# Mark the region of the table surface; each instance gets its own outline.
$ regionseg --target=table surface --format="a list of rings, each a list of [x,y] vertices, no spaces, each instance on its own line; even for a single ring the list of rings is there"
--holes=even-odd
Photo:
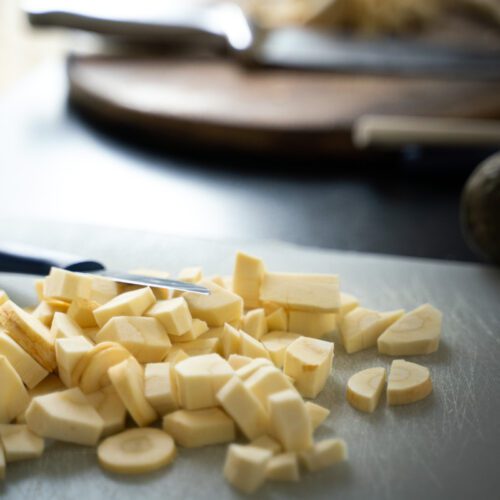
[[[459,195],[464,182],[476,162],[487,154],[434,156],[432,168],[421,162],[401,162],[388,159],[362,163],[339,158],[330,160],[267,158],[189,149],[168,141],[158,144],[129,132],[105,130],[67,105],[64,66],[60,63],[42,67],[0,100],[0,195],[3,215],[43,219],[52,219],[153,230],[173,234],[209,237],[270,238],[327,248],[471,261],[477,260],[462,239],[459,224]]]
[[[356,371],[372,366],[390,367],[391,357],[378,355],[375,348],[347,356],[340,345],[335,345],[334,372],[316,401],[331,410],[330,418],[317,431],[316,438],[343,437],[349,446],[349,461],[332,469],[304,475],[299,484],[267,483],[255,498],[341,498],[345,500],[378,499],[497,499],[500,486],[498,467],[500,398],[498,388],[500,381],[500,317],[498,306],[500,295],[500,270],[478,265],[327,251],[268,241],[255,242],[169,237],[159,234],[71,224],[48,224],[0,218],[0,234],[8,238],[70,252],[80,252],[83,246],[91,255],[116,268],[152,267],[177,273],[181,267],[201,264],[207,274],[229,274],[232,269],[235,250],[242,249],[264,258],[269,270],[280,271],[340,273],[341,289],[355,294],[366,307],[387,310],[403,307],[408,310],[428,301],[444,312],[442,343],[437,353],[410,358],[430,369],[434,387],[433,395],[418,403],[400,407],[388,407],[384,397],[374,414],[363,414],[350,407],[344,396],[346,380]],[[45,454],[38,460],[8,464],[6,482],[0,485],[1,498],[74,498],[86,493],[89,498],[135,498],[139,495],[155,498],[223,499],[242,498],[223,481],[221,472],[226,447],[222,445],[190,450],[180,449],[174,465],[156,473],[138,477],[124,477],[106,473],[99,469],[93,448],[48,442]],[[0,274],[0,288],[5,288],[14,300],[22,304],[31,303],[35,297],[32,278]]]

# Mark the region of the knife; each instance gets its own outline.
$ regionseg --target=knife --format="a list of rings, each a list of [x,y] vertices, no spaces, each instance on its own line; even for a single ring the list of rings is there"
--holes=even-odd
[[[50,271],[51,267],[57,267],[71,271],[81,273],[98,275],[111,280],[123,283],[192,292],[208,295],[210,293],[208,289],[199,285],[180,281],[106,270],[105,266],[99,262],[60,252],[16,243],[1,243],[0,248],[0,272],[22,274],[28,274],[46,276]]]
[[[155,1],[127,2],[112,0],[27,0],[23,7],[32,25],[72,28],[133,40],[157,43],[194,44],[204,48],[221,50],[243,64],[304,70],[397,74],[402,75],[417,74],[478,79],[500,79],[500,50],[476,51],[432,45],[401,38],[365,39],[304,28],[280,28],[266,31],[256,26],[236,3],[184,4],[187,2],[167,2]]]

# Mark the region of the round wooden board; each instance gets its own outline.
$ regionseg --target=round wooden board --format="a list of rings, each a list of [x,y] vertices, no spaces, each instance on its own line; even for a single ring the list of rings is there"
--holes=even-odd
[[[107,123],[126,125],[162,138],[220,147],[227,147],[260,152],[333,154],[352,150],[351,133],[357,119],[366,114],[485,118],[500,117],[500,95],[498,82],[481,82],[470,80],[456,80],[316,73],[269,69],[247,69],[230,60],[195,56],[180,58],[168,56],[78,56],[70,59],[68,66],[71,99],[75,104]]]

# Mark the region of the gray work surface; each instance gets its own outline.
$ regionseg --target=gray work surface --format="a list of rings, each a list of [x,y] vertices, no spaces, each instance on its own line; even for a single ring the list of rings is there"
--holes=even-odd
[[[316,438],[343,437],[349,446],[349,462],[315,473],[304,473],[300,483],[267,483],[255,496],[259,498],[420,499],[498,499],[500,495],[499,455],[500,451],[500,271],[482,266],[319,250],[275,242],[210,241],[170,237],[161,234],[85,226],[0,220],[2,239],[35,243],[100,259],[111,268],[155,267],[176,272],[185,265],[203,265],[206,274],[231,272],[235,250],[240,248],[264,258],[269,270],[284,271],[339,273],[343,290],[355,294],[365,306],[385,310],[403,307],[409,310],[427,301],[444,311],[443,340],[437,353],[411,359],[430,368],[434,386],[434,393],[422,402],[402,407],[387,407],[385,397],[372,415],[359,413],[346,403],[344,395],[346,380],[355,372],[367,367],[381,365],[388,368],[393,358],[380,355],[373,349],[347,356],[340,345],[335,346],[334,372],[317,401],[331,410],[331,415],[316,433]],[[6,482],[0,488],[3,497],[48,499],[67,498],[217,498],[234,498],[239,496],[224,480],[221,472],[227,446],[214,446],[201,449],[178,449],[178,457],[172,465],[158,472],[136,477],[122,477],[104,472],[98,467],[95,448],[49,442],[42,459],[21,463],[8,464]],[[32,278],[0,274],[0,288],[5,288],[14,300],[24,303],[33,302]]]

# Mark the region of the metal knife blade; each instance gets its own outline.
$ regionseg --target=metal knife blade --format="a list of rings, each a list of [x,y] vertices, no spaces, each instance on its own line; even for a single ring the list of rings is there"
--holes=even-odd
[[[178,290],[188,292],[193,292],[206,295],[210,295],[210,291],[205,287],[195,284],[169,279],[165,279],[133,274],[104,270],[99,270],[94,272],[84,273],[87,274],[98,275],[118,282],[123,283],[161,288]]]

